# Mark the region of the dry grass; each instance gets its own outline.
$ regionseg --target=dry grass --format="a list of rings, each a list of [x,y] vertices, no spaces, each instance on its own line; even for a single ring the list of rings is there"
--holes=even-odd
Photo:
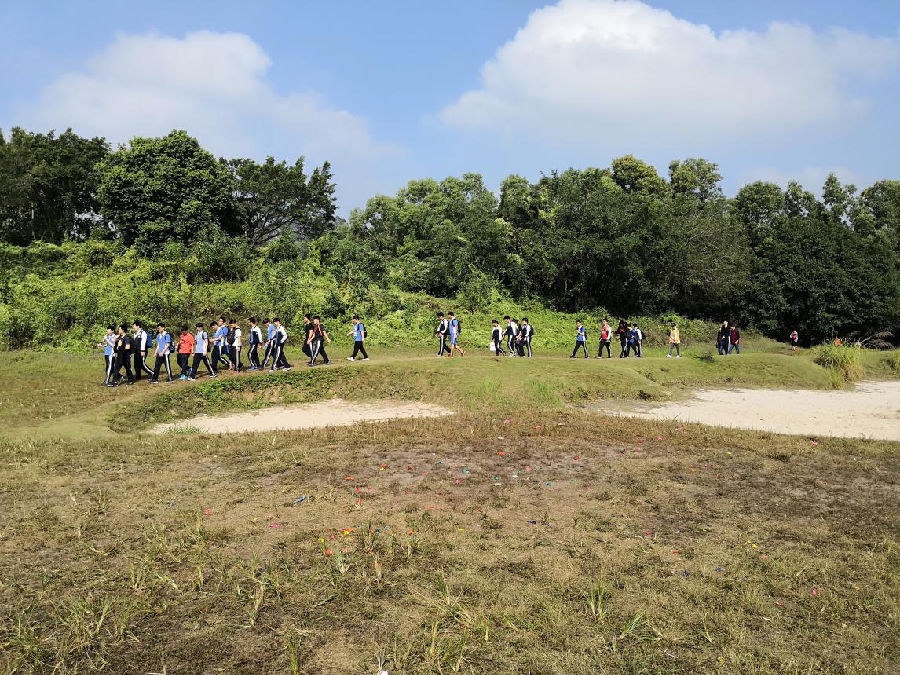
[[[73,426],[18,421],[29,433],[0,438],[0,672],[373,672],[382,667],[392,672],[895,672],[899,664],[898,444],[741,433],[693,425],[602,417],[552,405],[567,393],[530,384],[528,404],[516,407],[482,374],[465,388],[483,389],[482,409],[444,418],[308,431],[213,437],[190,433],[157,437],[109,432],[105,404],[82,415]],[[127,391],[133,403],[153,404],[152,393]],[[80,392],[73,373],[71,407]]]

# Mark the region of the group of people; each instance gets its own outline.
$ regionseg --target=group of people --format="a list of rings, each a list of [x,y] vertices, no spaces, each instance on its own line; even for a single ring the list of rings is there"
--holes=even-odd
[[[506,328],[501,327],[497,319],[492,320],[492,332],[489,350],[497,356],[505,354],[509,357],[532,357],[532,339],[534,335],[534,329],[526,316],[520,321],[507,315],[503,319]],[[501,345],[505,340],[506,350]]]
[[[260,326],[255,317],[249,317],[246,340],[239,322],[224,315],[209,324],[208,331],[202,322],[196,324],[195,331],[191,332],[187,326],[182,326],[176,343],[164,323],[157,324],[155,335],[148,334],[141,321],[135,321],[129,330],[127,325],[109,326],[103,339],[96,347],[103,349],[106,364],[104,386],[118,386],[123,379],[122,372],[128,385],[132,385],[144,375],[149,376],[150,384],[158,384],[164,369],[167,382],[176,380],[170,357],[175,353],[180,373],[176,379],[196,380],[201,363],[210,378],[215,378],[222,369],[235,372],[245,370],[242,357],[246,341],[248,371],[268,369],[290,371],[292,367],[285,354],[288,333],[280,318],[264,319]],[[304,315],[305,338],[301,349],[308,358],[307,366],[315,366],[320,355],[324,364],[331,363],[324,346],[332,341],[319,316]],[[357,356],[369,360],[364,344],[367,334],[365,327],[359,316],[353,316],[353,328],[347,333],[355,338],[353,352],[347,359],[355,362]],[[151,353],[154,358],[153,368],[149,365]]]
[[[597,354],[595,358],[601,359],[605,348],[607,358],[611,358],[611,346],[614,334],[618,338],[620,346],[619,358],[627,358],[633,355],[638,358],[642,357],[642,350],[644,335],[636,322],[629,323],[621,319],[614,332],[607,319],[603,319],[600,328],[600,335]],[[575,359],[579,351],[583,352],[584,358],[589,358],[587,349],[588,337],[587,328],[579,319],[576,323],[576,336],[575,345],[570,358]],[[680,356],[680,339],[674,344],[678,347]],[[673,327],[677,339],[677,328],[673,323]]]
[[[734,352],[740,355],[740,332],[736,324],[729,327],[728,321],[723,321],[716,336],[716,345],[719,355],[728,355]]]

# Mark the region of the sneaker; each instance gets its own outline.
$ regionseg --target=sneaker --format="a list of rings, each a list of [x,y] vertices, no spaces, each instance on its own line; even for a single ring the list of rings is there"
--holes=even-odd
[[[680,359],[681,358],[680,355],[681,354],[677,355],[676,354],[676,359]]]
[[[668,354],[667,353],[666,358],[672,358],[671,355],[672,354]]]
[[[363,361],[369,361],[369,357],[365,357],[364,356]]]
[[[282,368],[283,372],[287,372],[291,371],[293,367],[291,366],[287,366],[287,367]]]
[[[324,360],[324,365],[328,365],[330,364],[330,360],[326,360],[325,362]]]
[[[187,375],[183,374],[177,379],[181,380],[185,380],[187,379]]]
[[[347,357],[348,362],[349,361],[353,361],[355,360],[354,357]]]
[[[208,376],[211,378],[215,378],[217,377],[217,373],[213,373]]]
[[[132,386],[136,383],[134,381],[130,381],[126,383],[128,386]]]
[[[189,381],[196,381],[196,378],[192,377],[187,377],[186,379]]]
[[[150,379],[149,384],[160,384],[159,380],[151,380]]]
[[[575,357],[576,356],[572,355],[568,358],[573,359],[575,359]]]

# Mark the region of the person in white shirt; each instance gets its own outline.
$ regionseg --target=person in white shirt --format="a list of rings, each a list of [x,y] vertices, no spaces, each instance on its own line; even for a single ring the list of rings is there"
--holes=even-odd
[[[273,361],[270,373],[274,371],[279,368],[289,372],[293,367],[288,363],[285,355],[284,350],[287,339],[287,333],[286,329],[282,324],[280,318],[274,316],[273,323],[275,330],[273,337],[274,346],[273,351]]]
[[[153,371],[146,363],[149,346],[148,343],[148,335],[144,329],[140,321],[135,321],[132,326],[134,331],[133,338],[134,361],[135,379],[140,381],[142,372],[152,377]]]
[[[249,353],[250,366],[249,371],[262,369],[259,358],[259,347],[263,342],[262,331],[258,325],[255,317],[251,316],[249,319],[250,328],[249,341],[250,348]]]
[[[239,373],[242,368],[241,362],[242,342],[242,333],[241,329],[236,321],[232,319],[230,323],[230,335],[232,342],[230,346],[229,355],[231,362],[232,369]]]

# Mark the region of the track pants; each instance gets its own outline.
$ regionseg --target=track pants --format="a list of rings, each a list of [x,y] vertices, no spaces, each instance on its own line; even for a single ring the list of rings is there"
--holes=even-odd
[[[229,352],[229,356],[230,362],[236,372],[241,370],[241,356],[242,346],[231,346]]]
[[[121,378],[121,370],[124,366],[128,382],[134,383],[135,379],[131,369],[131,360],[129,355],[117,355],[114,365],[114,370],[113,383],[117,384]]]
[[[173,380],[170,364],[169,353],[164,355],[157,355],[155,361],[155,366],[153,372],[153,381],[158,381],[162,367],[164,364],[167,375],[167,381],[171,381]]]
[[[499,337],[497,338],[493,338],[493,342],[495,349],[495,354],[498,356],[505,353],[501,346],[501,341]]]
[[[104,355],[105,361],[105,377],[104,384],[107,384],[111,382],[113,375],[113,370],[115,362],[115,354],[109,355]]]
[[[362,354],[363,358],[368,358],[364,345],[363,341],[355,341],[352,356],[355,359],[358,353]]]
[[[605,347],[607,353],[607,357],[611,359],[610,344],[610,340],[601,340],[599,344],[598,353],[597,357],[602,359],[602,353]]]
[[[181,369],[180,376],[187,376],[190,369],[189,365],[190,357],[190,353],[183,353],[179,352],[177,355],[177,363],[180,369]]]
[[[193,362],[189,372],[188,376],[192,378],[196,378],[198,368],[201,362],[204,364],[207,369],[210,376],[215,375],[215,370],[212,366],[208,357],[205,353],[195,353],[193,357]]]
[[[321,339],[312,339],[311,348],[310,365],[314,365],[316,358],[321,354],[323,358],[323,363],[326,364],[330,362],[324,348],[324,341]]]
[[[273,371],[279,368],[287,368],[291,367],[285,356],[283,344],[275,344],[272,355],[273,360],[271,370]]]
[[[136,375],[136,379],[141,380],[141,373],[143,372],[149,375],[153,375],[153,370],[146,364],[147,356],[146,351],[139,351],[134,352],[134,368]]]
[[[437,356],[443,356],[444,353],[451,351],[447,347],[447,338],[446,334],[442,333],[438,335],[439,341],[439,348]]]
[[[627,340],[625,337],[621,337],[620,340],[621,349],[620,354],[620,358],[623,358],[627,356]]]
[[[515,339],[512,335],[507,335],[507,348],[509,356],[516,356]]]
[[[523,347],[524,351],[527,355],[528,359],[532,357],[531,337],[530,336],[523,339]]]
[[[262,367],[267,367],[272,356],[274,349],[274,344],[271,342],[267,342],[265,345],[264,359],[263,360]]]
[[[575,347],[572,353],[572,358],[574,358],[579,349],[582,349],[584,354],[584,358],[588,358],[586,347],[586,342],[582,341],[576,341]]]
[[[260,367],[258,344],[259,343],[255,343],[251,345],[248,355],[251,367],[256,368]]]

